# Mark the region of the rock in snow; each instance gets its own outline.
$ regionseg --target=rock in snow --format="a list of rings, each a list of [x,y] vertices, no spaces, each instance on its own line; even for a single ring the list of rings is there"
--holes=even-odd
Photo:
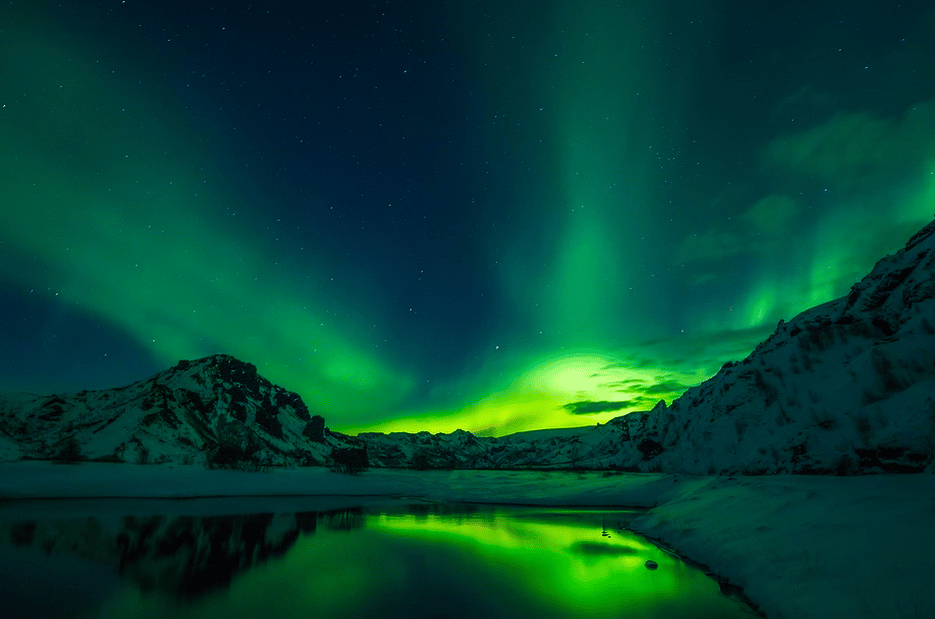
[[[587,431],[577,429],[562,433],[524,433],[499,438],[481,437],[459,430],[449,434],[409,433],[364,433],[355,438],[326,430],[322,417],[312,417],[298,395],[279,388],[257,374],[256,367],[223,354],[184,362],[147,380],[118,389],[49,396],[10,394],[0,397],[0,460],[35,459],[92,459],[129,462],[201,462],[217,467],[329,464],[332,451],[366,448],[370,466],[420,468],[575,468],[715,474],[852,473],[935,471],[935,226],[934,221],[917,233],[900,252],[884,258],[844,297],[806,311],[787,322],[780,322],[774,334],[740,362],[725,364],[715,376],[690,389],[668,406],[662,400],[651,411],[626,415]]]

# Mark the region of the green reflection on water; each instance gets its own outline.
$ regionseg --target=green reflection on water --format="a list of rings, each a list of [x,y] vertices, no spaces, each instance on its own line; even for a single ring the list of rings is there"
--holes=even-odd
[[[755,616],[750,610],[721,595],[717,584],[686,564],[622,528],[633,513],[582,510],[488,509],[419,506],[389,511],[332,516],[313,533],[303,533],[285,555],[236,575],[229,588],[212,590],[198,598],[181,600],[162,592],[144,592],[129,586],[107,602],[97,617],[167,617],[213,619],[234,619],[242,617],[535,617],[539,619],[577,617],[625,618],[680,617],[729,619]],[[658,563],[656,571],[645,568],[647,559]]]
[[[242,617],[273,617],[280,618],[303,617],[359,617],[356,611],[361,599],[379,590],[387,581],[367,563],[374,561],[379,564],[386,554],[378,548],[366,548],[365,536],[331,533],[302,536],[285,556],[254,568],[235,578],[228,589],[213,590],[195,599],[180,600],[165,592],[144,592],[135,587],[129,587],[106,603],[99,616],[103,618],[169,618],[235,619]]]
[[[0,599],[13,616],[48,617],[236,619],[242,617],[308,618],[481,617],[591,618],[681,617],[730,619],[755,616],[747,609],[720,595],[717,583],[625,529],[634,512],[572,509],[484,507],[438,503],[336,510],[233,515],[211,508],[211,515],[157,515],[147,507],[56,504],[55,510],[31,513],[21,504],[0,515]],[[656,571],[645,568],[647,559],[658,563]]]
[[[462,549],[466,563],[473,562],[472,570],[496,570],[499,577],[508,581],[512,590],[532,600],[542,601],[559,616],[599,617],[644,616],[639,609],[648,610],[665,600],[675,601],[689,596],[712,599],[715,605],[725,602],[716,583],[640,537],[622,528],[630,514],[618,512],[568,511],[558,513],[512,510],[453,519],[443,516],[382,515],[367,525],[412,540],[422,540],[444,547]],[[654,560],[660,567],[653,571],[644,567],[647,560]],[[665,616],[654,612],[648,616]],[[664,601],[669,611],[673,606]]]

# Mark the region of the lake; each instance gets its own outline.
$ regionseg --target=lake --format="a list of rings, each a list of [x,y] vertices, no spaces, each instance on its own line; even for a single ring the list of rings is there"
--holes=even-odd
[[[697,569],[625,528],[639,512],[626,510],[573,509],[404,502],[324,509],[266,498],[252,514],[242,501],[228,514],[220,501],[42,501],[5,503],[0,514],[0,596],[5,617],[57,617],[235,619],[243,617],[362,618],[470,617],[731,619],[757,617],[747,606],[721,593],[719,584]]]

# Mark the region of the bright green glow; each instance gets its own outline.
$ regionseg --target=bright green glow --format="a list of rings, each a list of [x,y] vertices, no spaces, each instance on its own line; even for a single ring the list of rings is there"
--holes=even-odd
[[[508,102],[522,83],[522,105],[537,102],[549,127],[554,188],[529,220],[547,217],[561,222],[545,259],[519,244],[499,263],[505,295],[527,320],[536,348],[522,342],[514,359],[490,363],[455,406],[433,408],[379,425],[379,429],[450,431],[457,428],[498,435],[532,428],[592,424],[678,396],[684,388],[711,376],[725,361],[742,359],[775,329],[776,322],[846,294],[882,255],[894,252],[931,217],[935,186],[932,173],[935,148],[935,101],[923,101],[895,119],[859,112],[843,112],[802,131],[777,137],[763,146],[761,181],[779,173],[781,180],[771,194],[744,197],[747,203],[700,204],[695,232],[679,246],[660,226],[651,152],[658,136],[671,131],[656,119],[678,103],[679,85],[657,83],[659,57],[649,53],[657,21],[653,9],[616,8],[604,3],[543,5],[552,22],[513,51],[534,61],[519,65],[515,75],[496,74],[490,87]],[[658,323],[673,309],[655,304],[654,297],[670,285],[663,267],[697,269],[696,289],[680,289],[685,332]],[[584,402],[628,402],[616,411],[569,416],[566,404]],[[653,264],[644,255],[649,242],[672,243],[670,264]],[[799,181],[808,186],[824,182],[827,189],[816,196],[797,191]],[[720,196],[697,196],[701,203]]]
[[[601,340],[619,341],[620,318],[632,318],[644,333],[653,329],[654,318],[643,311],[646,299],[637,299],[632,290],[638,279],[645,279],[642,237],[654,218],[647,208],[652,180],[647,164],[647,150],[653,146],[641,132],[653,106],[656,86],[652,63],[644,57],[643,46],[652,35],[652,17],[631,6],[622,8],[603,3],[566,4],[552,2],[554,32],[545,33],[544,41],[561,40],[561,48],[550,49],[549,69],[540,69],[534,85],[549,111],[554,139],[554,159],[559,192],[548,212],[565,223],[546,267],[543,291],[524,282],[511,296],[520,300],[539,299],[531,317],[547,337],[562,346],[594,346]],[[516,285],[516,278],[508,278],[509,285]]]
[[[764,270],[749,287],[745,295],[745,311],[736,327],[774,324],[779,318],[788,319],[803,311],[847,294],[851,286],[865,276],[881,257],[897,252],[915,232],[931,220],[932,199],[935,192],[930,174],[928,179],[905,183],[900,189],[883,196],[878,192],[862,197],[854,197],[831,208],[823,218],[811,224],[807,242],[785,249],[788,255],[782,255],[782,249],[777,249],[775,263],[783,267]],[[885,202],[891,205],[886,221],[881,221],[874,205]]]
[[[677,560],[628,531],[613,531],[609,538],[600,536],[598,528],[573,521],[546,522],[498,514],[496,518],[474,517],[455,518],[440,516],[382,516],[375,522],[368,522],[368,527],[410,539],[426,540],[439,545],[459,547],[488,566],[501,570],[514,588],[527,589],[526,594],[571,616],[588,617],[613,616],[623,602],[629,607],[648,606],[660,596],[676,595],[686,586],[681,580],[685,574]],[[644,563],[648,558],[660,563],[659,573],[653,575],[652,586],[647,581]],[[615,595],[606,595],[611,589]]]
[[[5,153],[4,201],[13,207],[0,209],[0,249],[4,256],[1,280],[78,307],[120,326],[168,365],[180,359],[223,351],[256,363],[264,376],[300,393],[312,409],[327,416],[338,411],[364,421],[408,392],[413,380],[371,351],[366,342],[347,335],[365,328],[345,318],[347,299],[327,291],[332,275],[327,264],[310,254],[302,265],[319,264],[300,272],[289,266],[290,248],[281,248],[249,219],[261,207],[229,192],[199,158],[198,149],[172,141],[187,134],[182,118],[138,93],[131,79],[133,68],[116,66],[115,75],[105,71],[78,45],[58,48],[48,41],[11,28],[0,43],[6,77],[0,137]]]
[[[541,218],[562,223],[542,254],[539,244],[516,243],[498,263],[505,296],[525,320],[523,330],[538,343],[534,349],[524,340],[513,359],[492,361],[466,390],[465,399],[450,406],[432,406],[371,427],[383,431],[451,431],[456,428],[497,435],[529,429],[594,424],[635,410],[647,410],[660,399],[671,400],[722,362],[645,360],[646,338],[658,332],[656,314],[648,287],[656,274],[645,271],[646,230],[656,221],[650,205],[653,183],[653,116],[660,111],[654,56],[646,54],[647,45],[655,36],[656,9],[598,3],[549,3],[526,8],[548,16],[533,20],[541,31],[516,44],[516,57],[528,56],[530,63],[512,64],[509,79],[492,69],[486,48],[477,49],[479,79],[490,79],[500,102],[517,104],[517,114],[532,104],[539,109],[550,140],[543,165],[555,175],[534,211],[526,214],[535,230]],[[520,7],[508,4],[490,7],[490,21],[509,21]],[[603,403],[607,410],[572,416],[566,407],[577,402]],[[511,332],[502,338],[509,342],[525,337]],[[506,53],[512,43],[502,42],[495,53]],[[495,145],[504,139],[494,131]]]
[[[809,308],[842,296],[884,255],[896,252],[912,234],[931,220],[933,197],[932,162],[935,155],[935,99],[914,105],[901,115],[888,118],[865,112],[840,112],[826,121],[797,132],[778,136],[763,147],[762,163],[767,175],[779,174],[786,184],[791,179],[807,179],[806,185],[822,184],[825,189],[800,199],[781,194],[766,195],[741,212],[740,216],[687,237],[677,252],[678,261],[712,265],[710,279],[734,277],[730,270],[736,265],[753,270],[753,276],[741,278],[729,295],[729,311],[697,316],[696,325],[713,331],[725,326],[732,330],[773,326],[778,319],[788,319]]]
[[[494,607],[505,616],[583,617],[696,616],[746,617],[751,615],[722,597],[715,582],[632,533],[617,529],[621,513],[559,510],[518,510],[445,515],[427,514],[364,515],[363,528],[347,532],[319,529],[313,534],[303,535],[285,556],[236,576],[229,590],[211,592],[194,600],[170,601],[161,593],[142,593],[131,587],[113,598],[98,617],[150,617],[158,610],[180,619],[231,619],[256,616],[295,617],[409,616],[420,611],[435,616],[456,603],[461,611]],[[649,558],[660,566],[653,572],[643,566]],[[606,523],[608,536],[601,536],[602,523]]]
[[[456,428],[498,436],[524,430],[597,424],[629,412],[647,410],[662,398],[669,401],[681,394],[685,386],[698,383],[716,370],[720,357],[675,371],[661,371],[656,367],[657,359],[663,359],[662,366],[678,367],[679,363],[664,360],[681,355],[683,351],[667,349],[666,343],[644,344],[613,357],[592,351],[571,352],[559,355],[543,355],[538,362],[527,365],[528,361],[509,371],[510,378],[500,383],[486,376],[481,383],[491,390],[485,397],[471,400],[461,408],[449,411],[432,409],[421,416],[408,416],[371,426],[383,432],[427,430],[433,432],[449,432]],[[565,406],[572,402],[616,402],[620,407],[574,415]],[[658,354],[654,361],[643,355]]]
[[[786,319],[803,310],[846,294],[851,285],[865,275],[880,258],[901,248],[908,238],[932,218],[933,185],[930,162],[935,155],[935,99],[911,106],[902,116],[886,117],[864,112],[840,112],[824,122],[797,133],[778,137],[765,146],[763,157],[764,166],[826,183],[829,196],[820,217],[808,223],[805,247],[786,247],[777,254],[787,270],[798,276],[785,284],[779,296],[785,300],[778,308]]]
[[[776,284],[775,280],[765,279],[760,280],[755,287],[755,291],[748,299],[747,306],[745,312],[743,313],[740,326],[755,326],[761,324],[774,313],[777,303]]]
[[[491,254],[510,325],[492,335],[513,357],[493,353],[472,372],[437,387],[424,403],[409,397],[426,382],[409,361],[374,352],[386,335],[382,317],[369,315],[374,293],[331,279],[341,266],[265,232],[263,197],[250,202],[225,187],[225,174],[203,155],[192,119],[174,110],[152,75],[77,32],[61,32],[41,16],[5,30],[0,40],[4,86],[0,102],[0,154],[4,159],[3,207],[0,211],[0,281],[77,306],[121,328],[168,365],[179,359],[225,351],[252,362],[271,380],[296,391],[337,430],[469,430],[494,434],[536,428],[592,424],[669,399],[714,373],[724,361],[742,358],[783,319],[844,294],[884,253],[891,253],[932,216],[935,189],[935,100],[922,101],[891,117],[859,110],[842,110],[816,125],[779,136],[762,146],[760,170],[737,183],[771,187],[765,195],[745,195],[741,204],[713,195],[692,196],[692,235],[668,221],[685,214],[682,203],[669,210],[658,196],[657,143],[677,148],[684,88],[664,58],[668,17],[655,5],[614,7],[610,2],[493,2],[482,21],[466,10],[465,39],[476,42],[477,83],[525,129],[511,134],[513,123],[497,123],[488,136],[492,153],[507,141],[537,139],[540,146],[518,145],[532,176],[516,179],[516,193],[532,205],[504,204],[502,213],[528,222],[528,236]],[[571,415],[567,406],[577,402],[622,403],[619,408]],[[515,36],[526,40],[511,49],[489,44]],[[819,197],[800,191],[799,184],[827,186]],[[490,24],[524,23],[518,30],[490,28]],[[686,160],[671,174],[680,175],[696,163]],[[243,144],[228,144],[233,159]],[[715,149],[712,160],[733,157]]]

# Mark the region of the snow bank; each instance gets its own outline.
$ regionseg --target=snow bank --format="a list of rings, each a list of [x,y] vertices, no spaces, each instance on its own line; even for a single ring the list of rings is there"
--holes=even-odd
[[[712,572],[738,586],[772,619],[849,618],[898,619],[935,616],[935,526],[935,476],[920,474],[843,477],[780,475],[756,477],[709,477],[684,475],[485,471],[426,471],[373,470],[359,476],[340,475],[320,468],[278,470],[268,473],[212,471],[190,466],[142,466],[111,464],[54,465],[40,462],[0,463],[0,499],[36,499],[46,497],[135,497],[180,498],[206,496],[240,497],[238,511],[281,511],[302,496],[349,506],[406,496],[434,500],[545,505],[650,507],[648,512],[633,522],[634,529],[709,567]],[[4,510],[12,510],[37,501],[5,501]],[[189,509],[197,502],[181,502]]]
[[[686,556],[707,565],[715,573],[741,588],[771,619],[864,618],[885,619],[935,617],[935,562],[935,479],[932,475],[916,474],[845,478],[818,476],[772,476],[711,479],[652,510],[632,523],[633,529],[664,542]]]

